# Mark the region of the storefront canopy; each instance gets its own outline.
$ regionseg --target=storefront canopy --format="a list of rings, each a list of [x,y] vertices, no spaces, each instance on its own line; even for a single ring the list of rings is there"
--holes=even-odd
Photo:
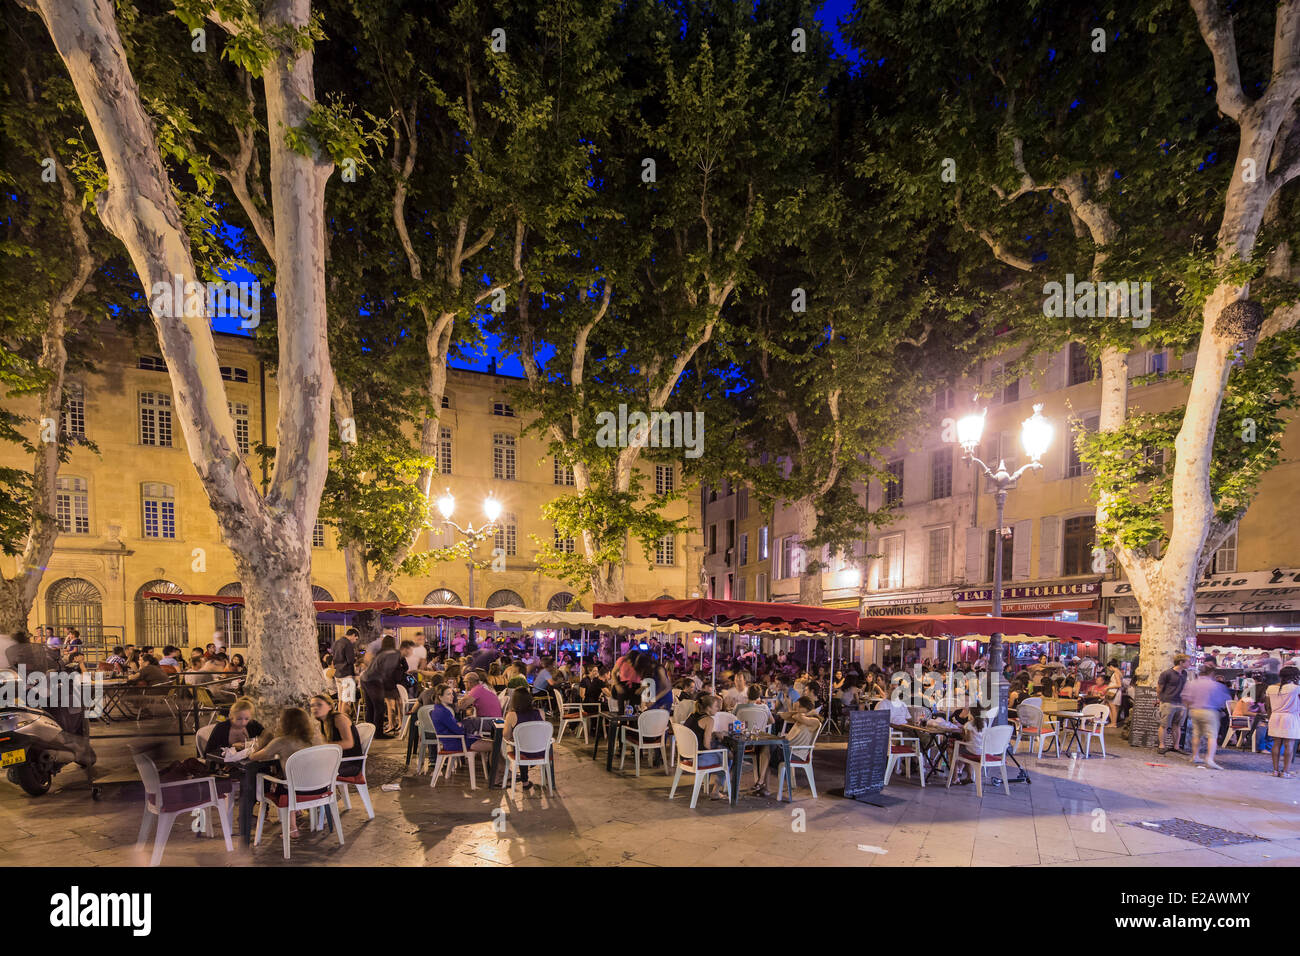
[[[668,621],[689,621],[703,624],[736,625],[743,631],[748,629],[786,632],[793,630],[850,630],[857,625],[857,612],[853,609],[834,609],[785,603],[732,601],[704,599],[687,599],[613,603],[598,603],[593,606],[593,613],[598,616],[630,617]]]
[[[908,636],[983,640],[995,633],[1002,633],[1005,640],[1012,643],[1037,639],[1081,641],[1104,641],[1108,639],[1108,629],[1101,624],[1044,619],[983,617],[967,615],[899,615],[860,618],[856,635],[865,637]]]
[[[1300,634],[1292,633],[1248,633],[1198,632],[1197,639],[1198,645],[1203,648],[1212,647],[1257,648],[1261,650],[1300,650]]]

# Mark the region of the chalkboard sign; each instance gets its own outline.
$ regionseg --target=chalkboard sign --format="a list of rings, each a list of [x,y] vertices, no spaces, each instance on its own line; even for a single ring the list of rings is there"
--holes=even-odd
[[[1133,685],[1131,689],[1133,701],[1130,711],[1130,746],[1151,749],[1159,747],[1159,730],[1160,726],[1158,696],[1156,688],[1143,685]]]
[[[889,755],[890,735],[889,711],[848,711],[849,729],[846,759],[844,796],[849,797],[876,794],[882,789]]]

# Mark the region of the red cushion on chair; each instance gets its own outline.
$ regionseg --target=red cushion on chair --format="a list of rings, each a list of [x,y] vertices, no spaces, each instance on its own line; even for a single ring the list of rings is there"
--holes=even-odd
[[[326,796],[331,792],[329,787],[324,789],[311,791],[297,791],[297,798],[302,801],[306,801],[315,799]],[[286,808],[288,805],[288,794],[284,793],[276,797],[276,805],[281,808]]]
[[[896,744],[891,746],[891,753],[896,754],[906,754],[916,756],[917,752],[914,747]]]
[[[366,780],[364,774],[357,774],[355,775],[341,776],[337,777],[337,781],[340,782],[355,785],[366,785]]]

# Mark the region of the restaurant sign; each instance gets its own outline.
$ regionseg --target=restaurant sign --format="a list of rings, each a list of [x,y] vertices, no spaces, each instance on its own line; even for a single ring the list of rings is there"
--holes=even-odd
[[[1100,593],[1100,584],[1096,582],[1081,582],[1077,583],[1052,584],[1004,587],[1001,590],[1002,601],[1029,601],[1037,603],[1050,602],[1055,599],[1076,600],[1095,597]],[[955,600],[960,603],[971,602],[992,602],[993,588],[981,589],[955,592]]]
[[[1220,574],[1201,579],[1196,589],[1196,612],[1200,615],[1210,615],[1234,613],[1261,613],[1300,610],[1300,569],[1288,568],[1275,568],[1271,570]],[[1103,595],[1115,598],[1117,612],[1137,607],[1129,581],[1109,581],[1103,586]]]
[[[943,605],[953,601],[953,593],[945,588],[928,590],[897,593],[888,597],[877,599],[864,597],[860,614],[865,617],[876,617],[938,613],[943,609],[935,609],[933,605]]]

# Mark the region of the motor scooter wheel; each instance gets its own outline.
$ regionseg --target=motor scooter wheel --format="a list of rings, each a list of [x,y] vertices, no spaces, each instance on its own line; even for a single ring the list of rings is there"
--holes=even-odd
[[[15,768],[16,772],[17,782],[22,789],[31,796],[43,796],[48,792],[51,786],[53,777],[53,769],[47,761],[38,759],[23,764]]]

